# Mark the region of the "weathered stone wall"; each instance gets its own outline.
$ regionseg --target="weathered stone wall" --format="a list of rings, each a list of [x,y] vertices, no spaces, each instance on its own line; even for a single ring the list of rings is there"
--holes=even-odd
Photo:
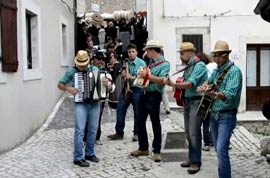
[[[131,10],[136,11],[136,0],[116,0],[112,1],[106,0],[78,0],[78,12],[80,13],[87,12],[91,12],[91,3],[95,3],[100,5],[100,13],[113,13],[114,11],[121,10]]]

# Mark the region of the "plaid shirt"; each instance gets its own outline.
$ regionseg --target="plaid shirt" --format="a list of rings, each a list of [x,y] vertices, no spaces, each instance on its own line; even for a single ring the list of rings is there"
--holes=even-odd
[[[191,97],[203,95],[197,93],[197,87],[201,86],[208,78],[206,65],[202,62],[197,62],[197,63],[193,65],[193,64],[195,61],[195,55],[193,58],[189,60],[188,65],[192,65],[185,71],[183,76],[186,82],[187,81],[188,81],[192,83],[193,87],[188,89],[185,89],[185,97]]]
[[[59,81],[59,83],[61,83],[65,85],[69,84],[70,86],[74,87],[74,75],[77,71],[78,72],[74,67],[70,68],[69,68],[67,72],[65,74]],[[99,70],[98,67],[94,66],[89,66],[87,70],[97,71]]]
[[[233,109],[237,109],[240,103],[241,92],[242,88],[242,74],[240,69],[236,65],[232,65],[230,69],[225,76],[223,80],[219,86],[217,92],[222,92],[225,96],[226,100],[216,99],[214,101],[211,110],[212,113],[217,113],[222,110]],[[232,63],[230,60],[222,66],[215,69],[213,73],[208,81],[208,83],[216,83],[219,77],[219,74],[227,68]]]
[[[158,65],[151,68],[150,71],[151,69],[151,74],[152,74],[159,77],[164,77],[168,76],[170,69],[170,64],[167,60],[166,62],[164,62]],[[150,81],[149,84],[145,90],[148,91],[157,91],[161,93],[162,93],[164,89],[164,85],[160,85]],[[153,60],[151,64],[157,63],[158,62],[162,60],[165,60],[163,56],[162,55],[158,58]]]

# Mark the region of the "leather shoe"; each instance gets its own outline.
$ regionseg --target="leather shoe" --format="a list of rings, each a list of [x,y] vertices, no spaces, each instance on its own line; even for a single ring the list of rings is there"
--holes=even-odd
[[[192,165],[188,168],[187,172],[190,174],[197,174],[195,173],[199,172],[200,168],[200,166],[196,164],[190,164]]]
[[[123,135],[116,133],[115,134],[109,135],[107,137],[112,140],[122,140],[123,139]]]
[[[83,159],[81,160],[76,160],[78,161],[74,160],[73,162],[74,164],[79,166],[82,167],[89,167],[90,165],[88,162]]]
[[[88,156],[86,154],[85,158],[86,160],[90,160],[89,161],[98,163],[98,162],[101,160],[94,155],[90,156]]]
[[[190,167],[191,166],[191,162],[189,161],[185,161],[180,164],[182,168],[183,167]]]

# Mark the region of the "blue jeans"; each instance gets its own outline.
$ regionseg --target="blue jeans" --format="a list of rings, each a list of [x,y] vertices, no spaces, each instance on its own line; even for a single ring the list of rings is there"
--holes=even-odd
[[[94,147],[96,138],[96,134],[98,126],[100,109],[100,103],[98,100],[97,102],[89,103],[75,103],[75,122],[74,143],[74,154],[73,152],[74,160],[77,161],[83,159],[84,159],[83,152],[83,148],[84,144],[83,140],[85,127],[86,127],[86,123],[88,124],[87,127],[88,128],[86,144],[85,153],[85,155],[90,156],[94,155],[95,154]]]
[[[236,125],[236,117],[237,111],[233,111],[229,112],[224,112],[216,114],[214,113],[211,114],[211,125],[210,123],[212,135],[215,147],[216,153],[217,151],[218,163],[218,168],[219,178],[231,178],[231,168],[229,154],[229,150],[230,140],[232,133],[232,132]]]
[[[188,142],[189,152],[189,159],[191,163],[191,164],[195,164],[201,166],[201,159],[202,139],[201,128],[202,122],[204,115],[200,114],[196,114],[201,100],[197,100],[185,99],[184,112],[184,119],[185,131]]]
[[[115,128],[116,132],[117,133],[123,135],[124,133],[125,123],[125,119],[127,111],[128,108],[130,104],[127,104],[125,101],[125,97],[123,93],[121,93],[119,97],[119,101],[117,107],[117,119]],[[137,134],[138,132],[138,124],[139,106],[139,102],[140,96],[142,93],[142,89],[140,88],[134,87],[130,89],[133,91],[131,101],[132,106],[133,104],[134,118],[134,131],[133,129],[134,134]]]

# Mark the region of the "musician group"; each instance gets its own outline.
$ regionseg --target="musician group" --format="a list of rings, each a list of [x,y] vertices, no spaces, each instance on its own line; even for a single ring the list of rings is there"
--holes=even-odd
[[[170,61],[165,59],[163,53],[163,46],[158,40],[149,40],[144,48],[145,54],[145,59],[138,58],[136,45],[130,44],[128,48],[128,58],[120,73],[124,85],[115,84],[115,77],[111,76],[110,69],[105,73],[105,77],[100,77],[103,68],[90,63],[90,59],[86,51],[81,50],[77,54],[74,60],[75,66],[69,69],[63,77],[59,80],[58,88],[70,93],[76,97],[80,94],[85,93],[90,89],[88,97],[83,96],[83,100],[79,102],[75,100],[75,110],[74,119],[75,123],[73,160],[75,165],[88,168],[89,164],[86,160],[95,162],[99,162],[94,149],[98,124],[100,121],[100,101],[107,99],[101,97],[101,91],[94,91],[105,89],[108,96],[116,91],[117,86],[121,88],[116,109],[116,118],[115,133],[107,137],[112,140],[119,140],[124,138],[125,120],[127,109],[131,103],[133,105],[134,119],[133,141],[138,141],[138,148],[131,152],[130,155],[136,157],[143,156],[147,156],[152,153],[152,157],[155,162],[162,161],[161,153],[162,133],[160,118],[160,105],[165,85],[171,86],[176,90],[183,90],[182,96],[177,100],[182,99],[184,104],[184,123],[186,136],[188,143],[188,160],[181,163],[181,167],[186,167],[189,174],[195,174],[200,170],[202,163],[201,159],[202,151],[202,141],[201,126],[203,121],[208,117],[210,121],[211,133],[218,160],[218,173],[220,178],[231,178],[231,170],[229,154],[230,139],[236,124],[237,109],[239,105],[242,86],[242,75],[240,69],[228,58],[231,51],[227,42],[223,41],[217,41],[211,56],[218,67],[208,76],[208,69],[204,62],[195,55],[196,50],[193,44],[189,42],[183,42],[180,46],[179,52],[182,63],[186,65],[183,75],[183,82],[173,82],[169,77],[170,71]],[[148,136],[146,126],[146,121],[149,114],[154,136],[151,147],[149,145]],[[77,79],[75,74],[81,72],[88,72],[87,76],[95,79],[91,84],[87,84],[86,79]],[[75,87],[74,81],[82,80],[83,88]],[[204,99],[208,100],[209,108],[205,107]],[[87,85],[96,86],[104,86],[92,89]],[[85,148],[83,138],[86,134],[85,144]],[[152,149],[150,153],[149,148]]]

